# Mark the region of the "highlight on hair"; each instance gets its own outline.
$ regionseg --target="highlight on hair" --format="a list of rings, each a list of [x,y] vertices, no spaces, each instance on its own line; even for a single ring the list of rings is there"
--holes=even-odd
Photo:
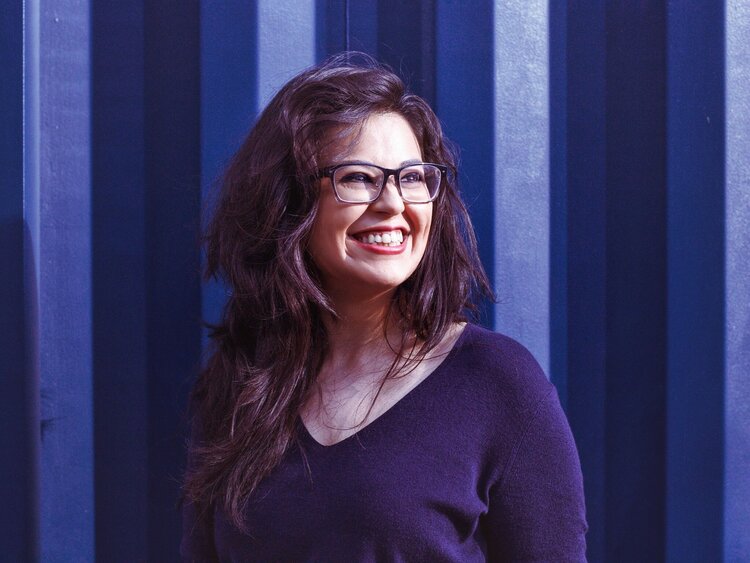
[[[237,528],[244,529],[242,508],[259,483],[279,464],[286,451],[296,442],[298,414],[328,351],[328,342],[323,318],[336,312],[320,284],[316,269],[307,252],[308,239],[317,213],[319,156],[327,139],[355,134],[370,115],[391,112],[401,115],[412,127],[426,162],[444,163],[455,171],[455,157],[432,110],[423,99],[406,91],[403,82],[390,70],[362,53],[343,53],[301,73],[287,83],[265,108],[226,170],[204,237],[207,278],[220,277],[230,290],[220,322],[212,327],[210,356],[192,391],[190,413],[194,425],[182,495],[205,515],[218,507]],[[457,189],[455,172],[445,178],[433,208],[433,218],[425,254],[415,273],[395,291],[391,314],[402,331],[401,347],[409,340],[421,342],[419,350],[395,350],[418,361],[437,346],[453,323],[464,320],[479,295],[493,297],[478,257],[473,230]],[[386,378],[399,370],[395,363]]]

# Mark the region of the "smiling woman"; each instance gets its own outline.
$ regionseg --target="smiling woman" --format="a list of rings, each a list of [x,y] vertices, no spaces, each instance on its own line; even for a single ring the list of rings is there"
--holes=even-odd
[[[422,159],[420,147],[408,122],[397,113],[383,113],[369,116],[354,139],[334,140],[324,144],[323,160],[359,164],[341,167],[321,182],[318,212],[309,242],[309,252],[320,273],[322,285],[329,295],[339,289],[367,294],[373,292],[394,290],[412,275],[421,261],[426,249],[432,218],[433,204],[428,196],[423,203],[404,203],[397,186],[407,184],[417,172],[417,164],[411,164],[403,171],[386,179],[384,174],[368,170],[370,163],[385,166],[404,166],[403,162],[420,163]],[[374,201],[342,205],[340,191],[347,194],[364,192]]]
[[[272,99],[229,166],[205,237],[208,276],[222,276],[232,292],[212,336],[213,352],[191,395],[193,427],[185,479],[183,558],[190,561],[584,561],[586,522],[577,452],[554,390],[531,355],[520,344],[467,322],[476,297],[492,295],[477,256],[473,230],[455,184],[455,163],[434,113],[422,99],[406,92],[398,76],[362,54],[337,56],[295,77]]]

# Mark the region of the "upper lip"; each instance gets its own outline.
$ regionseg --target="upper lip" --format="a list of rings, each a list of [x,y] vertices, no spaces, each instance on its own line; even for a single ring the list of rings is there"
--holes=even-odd
[[[355,232],[350,233],[351,236],[362,235],[370,233],[392,232],[397,230],[402,232],[405,237],[409,234],[408,228],[401,226],[390,226],[386,225],[384,226],[378,226],[370,227],[359,230]]]

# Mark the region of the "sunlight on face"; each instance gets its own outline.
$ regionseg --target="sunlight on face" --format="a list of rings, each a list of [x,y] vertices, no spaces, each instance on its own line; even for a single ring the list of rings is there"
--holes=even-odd
[[[321,273],[324,287],[331,294],[369,295],[398,287],[416,270],[425,252],[432,218],[433,203],[407,204],[403,202],[391,176],[378,200],[368,204],[345,204],[337,201],[329,178],[321,179],[319,211],[310,238],[309,251]],[[409,162],[422,161],[421,150],[411,127],[403,117],[395,113],[373,114],[365,122],[357,139],[331,140],[328,150],[322,155],[321,163],[326,166],[355,161],[395,169]]]

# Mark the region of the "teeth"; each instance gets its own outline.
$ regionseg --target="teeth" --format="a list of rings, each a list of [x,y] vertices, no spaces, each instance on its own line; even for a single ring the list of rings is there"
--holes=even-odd
[[[358,235],[356,238],[362,242],[370,244],[379,244],[385,246],[398,246],[403,242],[404,238],[403,232],[400,230],[394,230],[394,231],[375,233],[371,233],[363,235]]]

